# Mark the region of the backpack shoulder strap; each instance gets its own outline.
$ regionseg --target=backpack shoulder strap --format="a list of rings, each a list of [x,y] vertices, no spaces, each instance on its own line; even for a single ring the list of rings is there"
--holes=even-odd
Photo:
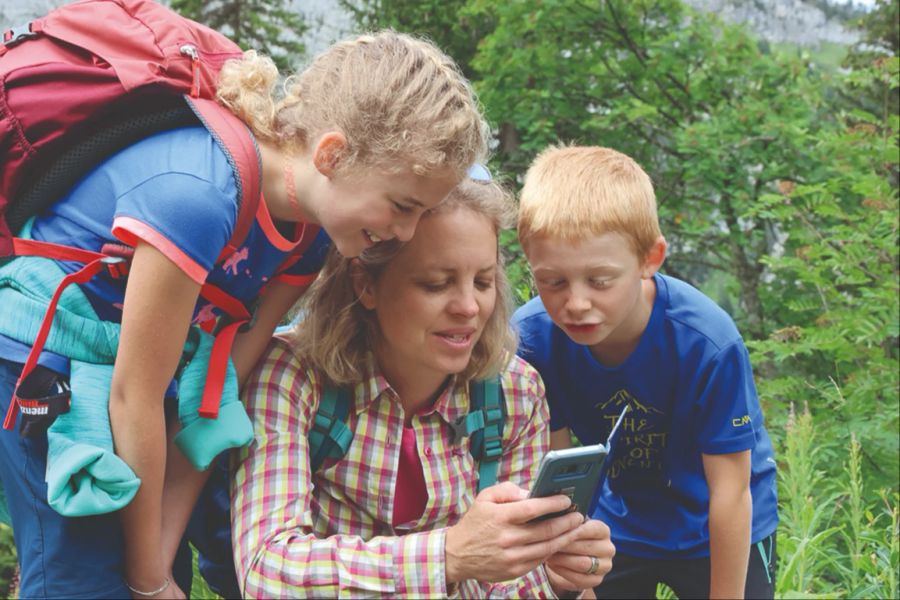
[[[496,483],[499,461],[502,455],[502,435],[505,418],[505,404],[503,400],[499,377],[491,379],[472,381],[469,388],[470,396],[470,412],[453,424],[455,442],[467,435],[471,436],[470,452],[479,465],[479,475],[478,492]]]
[[[249,232],[256,215],[261,196],[261,158],[255,141],[248,127],[228,109],[220,105],[214,100],[185,96],[186,101],[222,148],[234,168],[239,200],[238,218],[232,236],[216,261],[220,262],[238,250]]]
[[[310,463],[311,472],[318,471],[327,456],[339,459],[344,456],[353,438],[353,431],[346,425],[350,408],[350,390],[345,387],[338,388],[328,385],[323,391],[323,395],[313,420],[313,425],[308,434]]]

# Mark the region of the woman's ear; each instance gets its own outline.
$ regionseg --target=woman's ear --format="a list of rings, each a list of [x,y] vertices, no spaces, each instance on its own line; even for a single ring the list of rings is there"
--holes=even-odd
[[[333,177],[347,147],[347,141],[345,136],[341,133],[337,131],[330,131],[321,136],[313,151],[313,161],[314,165],[319,172],[329,179]]]
[[[358,258],[351,259],[350,270],[350,274],[353,287],[355,293],[360,302],[366,309],[371,310],[375,309],[375,297],[371,290],[372,282],[371,278],[362,265]]]
[[[663,236],[659,236],[649,250],[642,266],[641,277],[644,279],[650,279],[661,268],[666,256],[667,244]]]

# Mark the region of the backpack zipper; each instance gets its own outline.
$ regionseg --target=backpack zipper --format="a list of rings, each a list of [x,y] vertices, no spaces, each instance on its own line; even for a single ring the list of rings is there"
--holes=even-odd
[[[190,92],[190,96],[195,98],[199,97],[200,89],[200,76],[199,53],[195,45],[189,44],[184,44],[178,49],[182,55],[190,57],[191,61],[192,80],[192,84]]]

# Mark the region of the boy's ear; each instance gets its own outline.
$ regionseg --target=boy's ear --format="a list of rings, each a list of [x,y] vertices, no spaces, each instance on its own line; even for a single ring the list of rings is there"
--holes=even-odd
[[[641,277],[644,279],[649,279],[661,268],[666,256],[667,244],[663,236],[659,236],[651,247],[647,254],[642,267]]]
[[[345,136],[341,133],[337,131],[330,131],[321,136],[313,151],[313,161],[314,165],[319,172],[329,179],[333,177],[335,172],[347,146],[347,141]]]
[[[371,291],[371,279],[369,275],[365,270],[358,259],[352,259],[350,266],[350,272],[352,284],[356,295],[360,302],[366,309],[371,310],[375,309],[375,301],[374,296]]]

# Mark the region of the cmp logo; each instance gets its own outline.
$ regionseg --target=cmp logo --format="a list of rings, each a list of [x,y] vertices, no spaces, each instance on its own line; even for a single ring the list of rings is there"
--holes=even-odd
[[[738,428],[736,427],[741,427],[751,422],[749,415],[744,415],[743,417],[737,418],[732,419],[732,423],[733,427]]]

